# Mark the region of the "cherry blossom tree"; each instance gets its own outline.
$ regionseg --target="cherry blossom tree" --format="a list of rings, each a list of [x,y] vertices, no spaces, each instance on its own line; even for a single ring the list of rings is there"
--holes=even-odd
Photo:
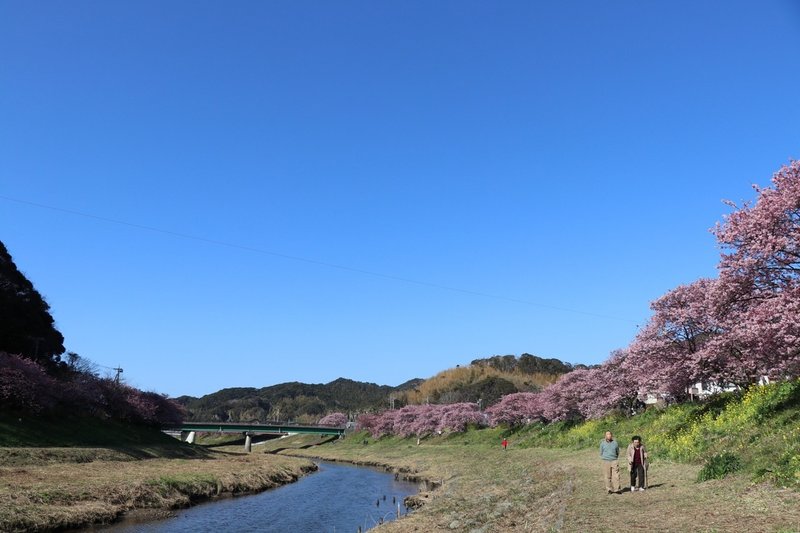
[[[746,204],[726,217],[723,224],[718,224],[714,231],[720,246],[729,253],[724,253],[719,268],[721,277],[739,281],[746,290],[736,296],[745,300],[769,298],[786,288],[796,286],[800,275],[800,161],[794,161],[790,165],[782,167],[772,178],[773,187],[764,189],[754,186],[759,195],[755,205]],[[736,204],[728,203],[736,209]]]
[[[643,405],[640,399],[640,392],[631,374],[627,363],[631,353],[626,349],[614,350],[610,357],[598,368],[590,369],[585,381],[590,385],[579,401],[578,408],[582,416],[588,419],[595,419],[600,418],[615,410],[630,414],[637,408]]]
[[[346,415],[340,412],[335,412],[330,414],[329,414],[319,420],[318,424],[321,425],[326,426],[341,427],[347,425],[348,419]]]
[[[540,393],[522,392],[503,396],[499,402],[485,410],[489,418],[489,422],[492,427],[499,425],[517,426],[526,424],[535,421],[546,421],[543,414],[543,409],[540,400]]]
[[[398,410],[387,410],[382,413],[376,420],[371,431],[372,436],[377,438],[382,436],[395,434],[395,426],[399,412]]]
[[[755,382],[763,375],[774,377],[795,377],[800,375],[800,335],[798,317],[800,290],[800,162],[796,161],[783,167],[773,176],[772,187],[763,189],[755,187],[758,197],[754,205],[746,204],[729,215],[713,230],[723,251],[720,268],[719,316],[725,327],[727,334],[715,340],[713,348],[719,355],[729,361],[728,369],[733,379],[745,383]]]
[[[705,348],[710,339],[725,332],[715,315],[716,306],[714,298],[717,281],[703,278],[687,285],[677,287],[652,303],[653,314],[648,323],[640,331],[628,349],[628,354],[620,367],[641,392],[663,392],[677,399],[685,398],[687,389],[692,383],[719,377],[723,363]]]
[[[671,290],[651,304],[653,315],[625,350],[617,351],[599,368],[572,371],[539,393],[520,393],[504,396],[500,402],[487,410],[492,425],[503,424],[516,425],[535,420],[550,421],[600,417],[615,409],[633,410],[643,395],[649,392],[661,393],[675,400],[684,399],[691,384],[702,381],[745,385],[757,382],[761,376],[780,378],[800,376],[800,162],[795,161],[775,173],[771,188],[756,188],[759,196],[754,204],[736,208],[714,231],[723,251],[717,279],[701,279]]]
[[[380,417],[380,414],[368,413],[364,413],[359,416],[356,421],[356,431],[367,431],[371,434],[375,434],[375,428]]]
[[[65,412],[102,418],[108,418],[149,425],[172,425],[182,421],[184,414],[182,407],[164,396],[154,392],[145,392],[90,373],[75,372],[57,379],[47,373],[42,365],[32,360],[0,352],[0,409],[10,412],[57,415]]]
[[[56,394],[58,390],[56,381],[46,373],[43,367],[35,362],[18,356],[0,352],[0,406],[4,412],[27,412],[36,414],[54,407],[59,399]]]
[[[435,433],[452,432],[463,432],[470,426],[483,426],[488,424],[488,416],[480,411],[478,404],[474,403],[457,403],[455,404],[437,404],[409,405],[397,410],[388,410],[378,414],[366,414],[359,417],[356,427],[359,430],[367,430],[376,438],[386,435],[398,435],[404,437],[416,436],[420,437]]]
[[[409,428],[401,431],[406,434],[413,434],[421,437],[426,435],[435,433],[439,428],[442,415],[442,406],[431,404],[421,404],[423,405],[407,406],[412,408],[414,413],[413,418],[410,422]]]
[[[470,426],[474,426],[478,427],[487,425],[487,416],[481,412],[478,403],[457,403],[442,406],[437,431],[448,431],[458,433],[463,432]]]

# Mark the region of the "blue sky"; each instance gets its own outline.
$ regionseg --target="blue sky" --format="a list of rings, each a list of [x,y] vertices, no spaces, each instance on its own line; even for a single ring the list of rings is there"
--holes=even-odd
[[[719,253],[709,229],[730,210],[720,201],[754,199],[751,183],[767,185],[774,170],[800,155],[800,5],[791,1],[743,2],[154,2],[16,2],[0,1],[0,236],[21,269],[47,299],[68,348],[104,366],[122,366],[129,384],[173,395],[201,395],[232,386],[264,386],[286,381],[327,382],[340,377],[393,385],[490,355],[531,353],[577,363],[599,363],[630,341],[649,315],[649,302],[679,284],[714,275]]]

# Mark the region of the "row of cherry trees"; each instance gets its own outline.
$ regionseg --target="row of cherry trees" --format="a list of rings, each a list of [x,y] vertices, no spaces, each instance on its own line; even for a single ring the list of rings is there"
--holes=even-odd
[[[488,419],[476,403],[455,403],[453,404],[435,404],[409,405],[397,410],[388,410],[378,414],[366,414],[359,417],[356,429],[368,430],[374,438],[390,434],[408,437],[413,435],[422,436],[435,433],[452,432],[464,432],[469,425],[480,426],[488,424]]]
[[[685,399],[688,389],[698,381],[745,386],[756,383],[763,377],[774,379],[797,378],[800,374],[800,162],[795,161],[779,170],[773,177],[771,188],[755,188],[758,195],[755,203],[739,207],[729,203],[735,210],[712,230],[722,251],[716,279],[703,279],[675,288],[651,304],[653,315],[628,347],[615,353],[598,368],[570,372],[542,392],[509,395],[487,411],[493,423],[519,424],[534,420],[545,421],[598,418],[615,409],[631,410],[646,394],[656,393],[669,400],[678,401]]]
[[[756,383],[763,377],[774,379],[797,378],[800,374],[800,162],[795,161],[779,170],[773,177],[771,188],[755,188],[758,195],[755,203],[739,207],[729,203],[735,210],[712,230],[722,251],[716,279],[703,279],[675,288],[651,304],[653,315],[628,347],[615,353],[598,368],[570,372],[542,392],[509,395],[487,411],[493,423],[519,424],[534,420],[543,421],[596,418],[616,409],[630,410],[648,393],[655,393],[673,401],[685,400],[688,389],[698,381],[745,386]]]
[[[616,409],[630,411],[649,393],[656,393],[671,401],[685,400],[689,387],[700,381],[747,386],[762,378],[783,379],[800,377],[800,162],[795,161],[779,170],[773,177],[771,188],[757,188],[756,202],[739,207],[729,202],[734,211],[712,230],[722,251],[716,279],[703,279],[675,288],[651,304],[652,316],[627,348],[614,352],[606,362],[596,368],[573,370],[539,393],[511,393],[481,414],[476,407],[470,411],[473,419],[465,423],[518,425],[535,421],[548,422],[565,420],[598,418]],[[444,430],[459,431],[443,423],[442,413],[454,406],[409,406],[400,410],[361,417],[358,424],[376,436],[385,434],[416,435]],[[464,419],[467,411],[458,411]]]
[[[692,383],[700,381],[745,385],[756,383],[763,375],[772,379],[794,378],[800,376],[800,162],[795,161],[779,170],[773,177],[771,188],[759,189],[756,204],[737,207],[713,230],[723,251],[716,279],[702,279],[674,289],[653,303],[653,316],[631,345],[625,367],[638,388],[663,391],[679,398]]]
[[[47,372],[41,364],[23,357],[0,352],[0,412],[18,415],[82,415],[156,426],[178,424],[183,420],[183,410],[178,404],[157,393],[143,391],[85,371],[61,371],[57,378]]]

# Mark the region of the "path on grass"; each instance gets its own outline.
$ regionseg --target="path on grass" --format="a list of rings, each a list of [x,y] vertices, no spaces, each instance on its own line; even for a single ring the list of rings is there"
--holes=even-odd
[[[629,480],[626,467],[621,473],[621,480],[626,490],[620,494],[606,495],[597,453],[593,450],[511,449],[476,447],[465,443],[452,445],[332,447],[314,452],[329,458],[390,465],[442,483],[441,488],[424,495],[429,503],[408,517],[376,529],[379,533],[449,531],[479,533],[520,531],[531,532],[607,532],[630,531],[665,532],[800,532],[800,494],[789,489],[780,489],[764,483],[754,484],[742,476],[696,484],[697,466],[654,460],[649,474],[650,488],[644,492],[630,493],[625,482]]]
[[[734,532],[800,532],[800,495],[789,489],[780,489],[766,483],[753,484],[746,477],[737,477],[700,483],[695,482],[699,468],[695,466],[661,461],[654,461],[649,472],[649,489],[643,492],[629,492],[627,468],[623,467],[620,477],[624,491],[620,494],[605,494],[598,460],[592,451],[559,456],[558,461],[575,474],[575,488],[566,505],[562,531],[595,531]]]

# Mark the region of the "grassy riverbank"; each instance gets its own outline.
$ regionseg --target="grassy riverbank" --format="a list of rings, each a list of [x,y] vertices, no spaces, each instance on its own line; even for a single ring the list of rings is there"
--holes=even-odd
[[[742,530],[786,533],[800,531],[800,496],[797,492],[765,483],[754,483],[746,476],[737,475],[702,483],[696,481],[700,465],[678,463],[665,458],[656,457],[651,468],[650,489],[642,493],[605,494],[594,449],[565,449],[521,448],[512,436],[510,450],[500,450],[501,430],[474,430],[464,434],[423,439],[418,447],[415,439],[384,438],[377,441],[361,433],[337,442],[307,449],[285,449],[279,453],[385,466],[435,482],[441,488],[420,494],[426,505],[400,521],[381,526],[380,531],[395,532],[428,531],[502,532],[511,531],[662,531],[721,532]],[[285,448],[306,446],[309,438],[297,437],[265,445]],[[625,487],[626,471],[620,475]]]
[[[312,462],[304,459],[258,453],[244,454],[241,447],[210,450],[181,443],[157,431],[127,426],[121,428],[114,446],[97,444],[115,436],[108,427],[88,421],[80,421],[67,425],[51,421],[27,421],[22,429],[18,420],[2,420],[0,426],[5,429],[4,443],[36,443],[37,446],[0,446],[0,531],[43,531],[80,527],[95,523],[109,523],[125,513],[145,510],[149,517],[168,515],[170,511],[196,502],[221,496],[257,492],[294,481],[315,468]],[[38,446],[42,440],[54,446]],[[83,434],[75,432],[76,427],[85,430]]]

